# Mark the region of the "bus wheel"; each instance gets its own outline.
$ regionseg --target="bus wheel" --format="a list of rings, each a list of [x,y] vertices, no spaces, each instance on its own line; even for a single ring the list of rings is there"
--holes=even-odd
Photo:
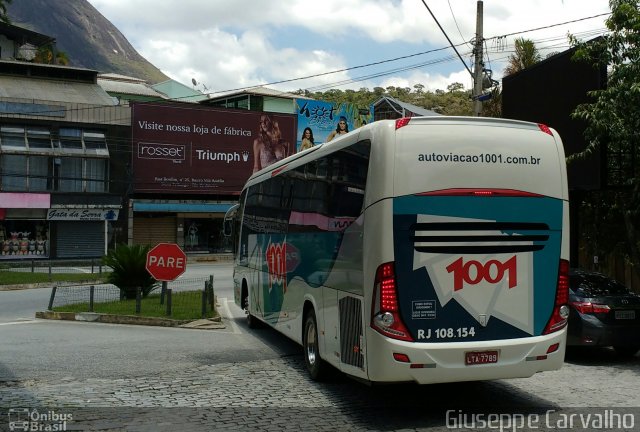
[[[248,291],[245,285],[243,283],[242,298],[242,307],[245,312],[246,316],[246,320],[247,324],[250,329],[255,329],[259,327],[259,320],[254,316],[250,313]]]
[[[303,342],[304,358],[307,369],[312,379],[318,381],[322,380],[326,375],[327,366],[320,357],[319,353],[318,332],[317,323],[314,311],[310,310],[305,317],[305,320],[303,336]]]

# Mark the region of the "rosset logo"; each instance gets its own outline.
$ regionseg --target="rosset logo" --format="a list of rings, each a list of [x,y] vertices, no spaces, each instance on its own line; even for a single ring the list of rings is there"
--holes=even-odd
[[[184,145],[170,144],[144,143],[138,143],[138,150],[137,154],[139,159],[160,159],[173,161],[178,160],[183,161],[186,157],[186,149]]]

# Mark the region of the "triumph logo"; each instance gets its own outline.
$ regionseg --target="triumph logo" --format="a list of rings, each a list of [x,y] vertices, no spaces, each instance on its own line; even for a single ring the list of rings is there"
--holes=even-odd
[[[184,145],[147,143],[138,143],[138,159],[158,159],[175,161],[177,160],[184,161],[186,152]]]

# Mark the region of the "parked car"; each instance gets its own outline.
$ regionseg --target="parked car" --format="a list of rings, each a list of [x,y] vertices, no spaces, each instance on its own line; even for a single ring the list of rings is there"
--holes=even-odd
[[[573,269],[570,273],[570,303],[571,311],[569,319],[567,345],[574,346],[613,347],[618,354],[624,356],[634,356],[640,349],[640,295],[634,293],[622,284],[603,274],[595,272]]]

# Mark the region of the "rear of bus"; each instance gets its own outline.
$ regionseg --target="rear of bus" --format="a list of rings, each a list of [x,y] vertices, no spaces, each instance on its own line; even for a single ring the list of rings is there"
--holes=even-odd
[[[373,252],[368,256],[365,274],[372,275],[364,282],[374,287],[369,303],[371,314],[366,340],[368,378],[373,382],[413,381],[427,383],[526,377],[540,371],[559,369],[564,363],[568,291],[568,197],[564,151],[559,135],[544,125],[515,121],[495,119],[433,117],[398,120],[379,133],[386,145],[372,147],[365,217],[365,250]],[[391,225],[393,230],[379,229]]]

